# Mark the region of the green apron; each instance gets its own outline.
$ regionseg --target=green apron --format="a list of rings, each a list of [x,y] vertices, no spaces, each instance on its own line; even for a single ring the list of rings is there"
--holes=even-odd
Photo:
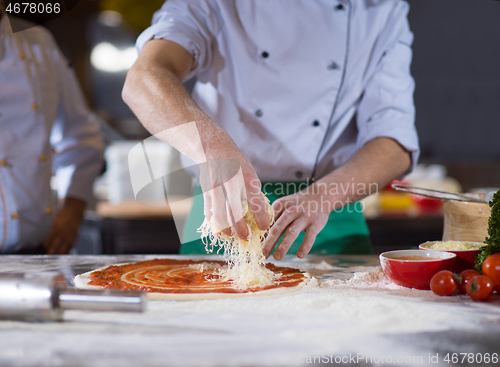
[[[309,254],[368,254],[372,253],[368,227],[362,213],[362,204],[357,202],[344,207],[340,210],[334,211],[330,214],[327,224],[318,235],[312,248]],[[183,242],[180,249],[180,254],[206,254],[205,246],[203,243],[197,230],[203,222],[204,218],[204,207],[202,191],[200,187],[194,188],[194,199],[193,206],[184,226],[183,237]],[[295,193],[297,189],[302,189],[304,184],[296,183],[268,183],[264,185],[265,192],[271,203],[284,196],[283,189],[284,184],[287,189],[287,195]],[[289,249],[288,254],[296,254],[304,238],[305,233],[302,231],[298,237]]]

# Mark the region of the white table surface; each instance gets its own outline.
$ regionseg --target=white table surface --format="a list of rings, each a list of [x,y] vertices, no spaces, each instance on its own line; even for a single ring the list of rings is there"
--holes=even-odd
[[[197,301],[149,301],[145,313],[66,311],[62,322],[40,323],[0,320],[0,366],[280,366],[332,364],[337,365],[398,365],[402,366],[425,365],[477,365],[478,358],[500,352],[500,295],[485,303],[474,302],[467,296],[439,297],[429,292],[396,287],[354,288],[328,285],[332,279],[347,279],[362,266],[378,266],[378,256],[310,256],[303,260],[288,256],[278,265],[299,267],[318,277],[320,285],[306,287],[298,292],[277,296],[266,296]],[[61,271],[71,284],[74,275],[110,264],[150,259],[156,256],[0,256],[0,272],[22,272]],[[445,362],[445,356],[453,357],[455,352],[459,363]],[[474,360],[465,358],[459,353],[474,353]]]

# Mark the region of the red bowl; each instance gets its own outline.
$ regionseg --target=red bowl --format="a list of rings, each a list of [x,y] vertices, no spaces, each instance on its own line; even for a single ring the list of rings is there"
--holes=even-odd
[[[452,269],[453,272],[458,273],[464,270],[469,269],[473,269],[475,261],[475,255],[481,252],[478,250],[441,250],[437,249],[431,251],[444,251],[456,254],[457,256],[455,263]],[[427,251],[430,250],[429,247],[436,243],[442,241],[429,241],[419,245],[419,249]],[[464,242],[475,243],[472,241],[462,241]]]
[[[451,270],[454,264],[456,257],[453,253],[435,250],[398,250],[381,253],[379,257],[382,268],[385,273],[393,283],[406,287],[426,290],[430,288],[430,281],[434,274],[442,270]],[[437,258],[434,260],[416,260],[400,259],[403,257],[411,257]]]

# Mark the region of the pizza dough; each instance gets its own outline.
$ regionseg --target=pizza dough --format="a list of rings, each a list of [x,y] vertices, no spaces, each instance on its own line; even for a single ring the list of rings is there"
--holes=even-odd
[[[107,288],[130,289],[141,289],[146,291],[149,299],[175,300],[195,300],[264,295],[277,295],[297,291],[307,284],[311,278],[309,274],[293,268],[275,266],[267,263],[266,268],[276,274],[277,281],[272,285],[242,288],[223,278],[221,270],[227,263],[220,261],[203,261],[164,259],[156,259],[128,264],[113,265],[101,268],[76,276],[74,282],[76,287],[82,289],[100,289]]]
[[[247,240],[236,237],[234,232],[229,236],[220,231],[213,217],[205,220],[199,230],[203,238],[207,238],[206,246],[207,252],[212,252],[217,245],[223,248],[226,261],[204,261],[161,259],[149,260],[131,264],[114,265],[80,275],[75,278],[75,284],[78,288],[91,289],[113,288],[126,290],[131,289],[145,290],[149,298],[183,300],[207,299],[261,295],[275,295],[295,291],[303,287],[310,280],[310,275],[294,268],[280,267],[265,262],[261,246],[268,230],[262,230],[257,226],[256,219],[247,201],[242,201],[243,212],[250,236]],[[274,212],[267,197],[263,194],[272,225],[274,219]]]

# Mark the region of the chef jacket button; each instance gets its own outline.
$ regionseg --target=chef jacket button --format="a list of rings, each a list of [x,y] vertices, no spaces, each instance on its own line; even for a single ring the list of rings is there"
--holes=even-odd
[[[344,6],[341,4],[337,4],[339,5],[335,6],[335,9],[338,10],[344,10]]]
[[[38,109],[38,105],[35,103],[33,103],[31,107],[33,110],[37,110]]]
[[[317,120],[316,119],[313,123],[314,128],[315,127],[318,127],[320,124],[321,123]]]
[[[52,212],[52,208],[51,207],[47,207],[45,210],[46,215],[47,214],[51,214]]]
[[[266,51],[265,51],[261,53],[261,57],[263,58],[267,58],[269,57],[269,53]]]
[[[303,177],[303,173],[300,171],[299,171],[295,172],[296,179],[297,178],[299,179]]]
[[[19,59],[24,60],[26,57],[27,56],[23,53],[20,53],[19,55]]]
[[[261,117],[263,115],[263,111],[260,109],[259,109],[255,111],[255,115],[258,117]]]
[[[7,165],[7,161],[4,159],[3,158],[0,162],[1,167],[2,166],[6,166]]]
[[[330,63],[327,67],[330,70],[335,70],[339,68],[339,65],[335,62]]]
[[[13,219],[17,219],[19,216],[20,215],[16,212],[15,212],[11,214],[11,218]]]
[[[41,162],[45,162],[46,160],[46,156],[45,155],[41,155],[39,158],[40,163]]]

